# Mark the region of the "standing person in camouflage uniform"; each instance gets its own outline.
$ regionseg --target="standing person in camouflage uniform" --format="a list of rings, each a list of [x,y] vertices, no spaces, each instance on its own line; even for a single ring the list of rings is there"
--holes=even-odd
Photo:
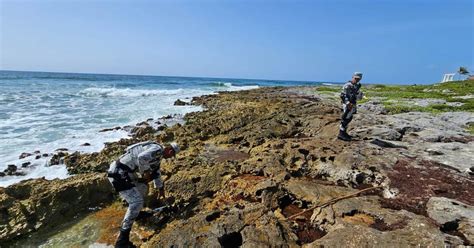
[[[144,199],[147,194],[149,181],[154,181],[154,186],[159,189],[160,197],[164,197],[164,185],[161,179],[160,168],[160,163],[162,158],[170,158],[175,156],[179,151],[179,146],[173,143],[166,147],[150,141],[135,144],[126,148],[126,153],[117,160],[111,163],[108,172],[108,178],[114,188],[119,194],[128,204],[128,208],[121,225],[119,236],[114,247],[136,247],[130,242],[129,237],[134,220],[141,215],[145,215],[144,211],[140,211],[143,207],[144,203]]]
[[[345,141],[349,141],[353,138],[347,133],[347,128],[353,117],[353,116],[357,111],[357,100],[362,99],[362,92],[360,91],[361,85],[359,82],[362,77],[362,73],[356,71],[353,75],[351,80],[344,85],[341,93],[341,97],[343,110],[338,138]]]

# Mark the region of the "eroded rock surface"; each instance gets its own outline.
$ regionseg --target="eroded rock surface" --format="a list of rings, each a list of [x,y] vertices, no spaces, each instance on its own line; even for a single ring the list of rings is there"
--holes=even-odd
[[[90,173],[63,180],[58,179],[50,181],[43,179],[33,179],[24,181],[6,188],[0,188],[0,240],[6,241],[11,240],[41,228],[50,228],[68,221],[82,213],[89,211],[89,209],[108,204],[113,200],[112,189],[106,179],[104,174],[98,174]]]
[[[340,111],[337,101],[318,96],[310,87],[296,88],[268,88],[237,92],[229,92],[194,98],[192,103],[204,106],[204,110],[185,115],[185,125],[161,125],[158,129],[142,123],[134,130],[132,138],[108,144],[102,152],[91,154],[70,153],[64,156],[64,162],[71,173],[83,175],[67,179],[89,182],[90,172],[102,172],[122,153],[126,146],[144,140],[155,140],[159,142],[177,141],[183,149],[175,159],[162,162],[162,171],[170,207],[166,213],[156,214],[146,222],[136,223],[134,228],[152,230],[139,237],[132,232],[134,242],[143,247],[187,247],[194,246],[217,247],[237,246],[248,247],[309,247],[382,246],[389,244],[395,247],[405,246],[442,247],[446,245],[472,245],[472,221],[458,221],[455,229],[447,228],[446,224],[458,219],[457,215],[438,222],[431,203],[440,197],[472,209],[474,196],[471,189],[474,185],[472,176],[462,170],[472,166],[474,137],[464,130],[466,124],[474,121],[473,113],[449,113],[436,116],[424,113],[411,113],[396,115],[385,115],[381,109],[362,108],[351,125],[354,142],[345,142],[335,139],[338,130]],[[33,229],[19,227],[29,223],[20,212],[7,212],[6,220],[17,220],[10,225],[28,232]],[[385,187],[320,207],[326,202],[373,186]],[[95,203],[108,203],[110,198],[99,198],[95,201],[86,201],[85,205]],[[63,202],[46,198],[45,203],[54,206]],[[84,183],[84,192],[90,192],[95,186]],[[54,181],[58,185],[68,185],[68,180]],[[5,199],[18,199],[5,193]],[[26,183],[41,185],[47,182],[30,182]],[[51,219],[55,214],[43,214]],[[306,210],[302,215],[289,218]],[[99,241],[110,244],[113,240]],[[30,194],[23,199],[33,198]],[[8,234],[6,240],[14,237]]]

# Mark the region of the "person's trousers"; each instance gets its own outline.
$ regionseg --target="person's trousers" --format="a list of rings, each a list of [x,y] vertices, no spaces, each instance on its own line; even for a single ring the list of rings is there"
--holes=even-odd
[[[348,109],[348,104],[343,104],[343,113],[341,117],[340,130],[346,133],[348,125],[352,120],[353,116],[356,112],[357,111],[356,106],[356,104],[352,104],[352,108]]]
[[[148,186],[142,183],[136,183],[136,186],[130,189],[119,192],[120,197],[124,199],[128,204],[128,208],[121,225],[121,229],[124,230],[131,229],[134,222],[140,211],[144,205],[144,200],[147,194]]]

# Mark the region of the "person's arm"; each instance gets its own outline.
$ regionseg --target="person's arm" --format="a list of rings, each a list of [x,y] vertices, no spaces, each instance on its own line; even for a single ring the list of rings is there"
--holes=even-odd
[[[343,96],[343,102],[346,104],[350,102],[349,100],[350,90],[350,85],[346,83],[343,87],[342,92],[341,92]]]
[[[350,110],[352,107],[352,103],[351,103],[349,98],[350,96],[350,87],[351,87],[347,82],[343,87],[341,94],[342,94],[343,98],[343,103],[347,105],[348,110]]]
[[[145,181],[147,183],[151,181],[152,181],[151,172],[148,170],[143,173],[143,178]]]
[[[147,183],[151,181],[153,179],[151,173],[152,173],[151,166],[150,166],[153,162],[154,158],[152,153],[148,150],[146,150],[138,154],[138,163],[139,171],[142,177],[139,181],[141,183]]]
[[[161,197],[165,198],[164,183],[162,179],[161,178],[161,174],[159,170],[157,170],[153,172],[153,180],[155,188],[159,189],[159,191],[160,197]]]
[[[164,187],[163,187],[159,189],[159,197],[162,198],[166,198]]]
[[[361,84],[359,83],[357,83],[356,88],[356,93],[357,91],[356,98],[358,100],[362,100],[363,96],[363,92],[359,89],[361,89]]]

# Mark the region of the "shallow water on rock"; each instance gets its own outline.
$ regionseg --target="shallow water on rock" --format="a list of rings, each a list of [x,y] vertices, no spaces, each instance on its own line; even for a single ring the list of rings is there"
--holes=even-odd
[[[34,233],[28,237],[11,244],[8,246],[15,247],[36,247],[47,248],[80,247],[92,247],[96,248],[113,247],[113,245],[117,236],[120,224],[126,209],[118,203],[113,204],[113,205],[90,214],[84,217],[83,219],[66,224],[45,232]],[[132,241],[135,235],[132,232]]]
[[[89,247],[95,244],[101,244],[96,242],[99,239],[101,231],[101,225],[97,222],[89,217],[86,218],[69,228],[65,230],[60,231],[56,234],[51,237],[49,237],[47,241],[39,246],[43,248],[50,247]],[[102,244],[101,245],[106,248],[107,244]]]

